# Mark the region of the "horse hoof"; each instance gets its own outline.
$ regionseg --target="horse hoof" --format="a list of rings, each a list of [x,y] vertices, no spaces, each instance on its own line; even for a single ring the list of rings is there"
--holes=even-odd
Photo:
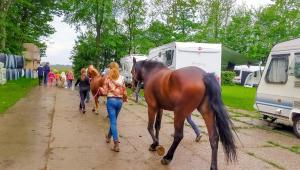
[[[150,145],[149,150],[150,151],[156,151],[156,146]]]
[[[92,109],[92,112],[95,112],[95,109]]]
[[[162,159],[161,160],[161,164],[163,165],[167,165],[172,161],[164,158]]]

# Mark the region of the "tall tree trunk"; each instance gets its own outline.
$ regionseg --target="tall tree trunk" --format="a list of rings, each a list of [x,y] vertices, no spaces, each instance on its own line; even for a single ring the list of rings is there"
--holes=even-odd
[[[5,24],[6,22],[6,18],[7,12],[13,2],[13,0],[1,0],[0,3],[0,50],[4,50],[6,46],[6,28]]]
[[[6,35],[5,22],[6,18],[1,10],[0,15],[0,51],[1,51],[5,49],[6,39]]]
[[[98,56],[96,56],[95,61],[97,65],[97,67],[98,69],[100,65],[99,64],[100,58],[99,58],[101,55],[101,34],[104,18],[105,3],[104,0],[102,0],[101,6],[99,5],[100,1],[99,3],[100,0],[97,0],[96,7],[96,13],[95,17],[96,23],[96,47],[98,51]]]

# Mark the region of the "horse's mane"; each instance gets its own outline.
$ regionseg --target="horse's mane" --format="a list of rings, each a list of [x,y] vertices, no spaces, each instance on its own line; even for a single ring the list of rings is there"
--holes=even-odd
[[[143,67],[147,70],[151,70],[157,68],[168,68],[162,63],[157,61],[149,60],[144,60],[143,63]]]

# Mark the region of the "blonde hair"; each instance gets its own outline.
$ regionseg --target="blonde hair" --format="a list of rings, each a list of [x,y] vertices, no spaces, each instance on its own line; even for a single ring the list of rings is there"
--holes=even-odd
[[[111,62],[109,65],[110,70],[109,71],[108,77],[113,80],[117,80],[119,77],[119,67],[118,63],[114,62]]]
[[[86,70],[87,69],[83,68],[81,70],[81,79],[84,80],[86,76]]]

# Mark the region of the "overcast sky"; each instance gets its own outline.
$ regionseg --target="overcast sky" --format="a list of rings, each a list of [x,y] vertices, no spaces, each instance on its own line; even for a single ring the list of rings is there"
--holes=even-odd
[[[49,42],[47,42],[48,46],[46,53],[47,57],[42,58],[42,61],[47,61],[51,63],[49,64],[56,64],[71,65],[72,61],[69,59],[71,55],[71,52],[78,34],[74,29],[74,27],[70,27],[67,23],[62,22],[62,18],[58,17],[55,16],[53,22],[52,20],[51,25],[55,28],[56,32],[52,35],[49,38]],[[250,7],[252,7],[257,8],[257,7],[271,3],[271,1],[269,0],[237,0],[237,4],[239,5],[243,5],[244,4]]]

